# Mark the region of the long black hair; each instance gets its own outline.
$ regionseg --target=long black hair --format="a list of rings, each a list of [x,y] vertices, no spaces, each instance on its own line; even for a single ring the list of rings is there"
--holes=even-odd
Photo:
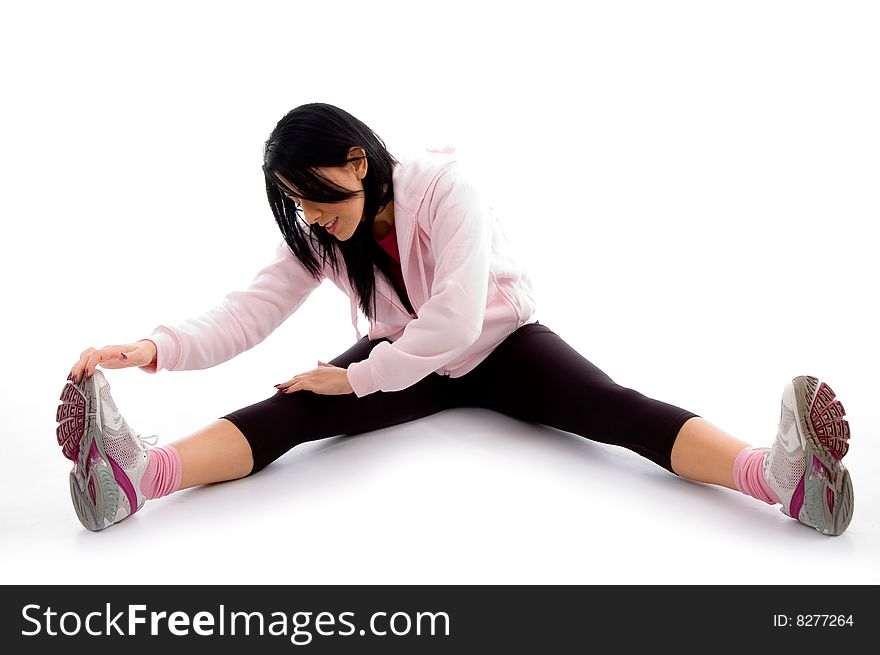
[[[359,306],[366,316],[374,318],[375,296],[375,265],[390,281],[407,310],[414,313],[405,289],[398,284],[391,272],[391,260],[373,236],[373,225],[379,210],[393,200],[392,170],[398,162],[388,151],[383,141],[365,124],[340,108],[324,103],[311,103],[302,105],[288,112],[276,125],[265,144],[263,168],[268,199],[275,219],[289,248],[314,278],[319,280],[324,263],[329,261],[334,271],[339,274],[338,254],[342,255],[349,281],[358,294]],[[353,147],[363,147],[368,161],[367,172],[363,179],[364,195],[364,212],[362,220],[352,236],[346,241],[339,241],[323,230],[309,225],[300,214],[300,207],[286,195],[276,174],[282,175],[299,197],[316,202],[340,202],[356,196],[359,192],[345,190],[317,174],[316,167],[343,167],[350,161],[349,150]]]

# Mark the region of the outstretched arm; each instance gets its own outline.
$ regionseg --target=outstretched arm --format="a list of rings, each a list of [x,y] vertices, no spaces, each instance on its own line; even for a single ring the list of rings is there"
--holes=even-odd
[[[156,344],[157,352],[156,362],[141,369],[151,374],[163,369],[176,371],[205,369],[218,365],[257,345],[298,309],[322,280],[313,278],[290,251],[283,239],[276,247],[274,260],[256,274],[251,284],[246,289],[231,291],[220,305],[202,315],[175,326],[158,325],[148,340]]]

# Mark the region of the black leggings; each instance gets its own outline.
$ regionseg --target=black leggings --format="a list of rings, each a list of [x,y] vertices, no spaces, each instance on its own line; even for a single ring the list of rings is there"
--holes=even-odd
[[[673,405],[646,397],[637,391],[620,386],[543,324],[534,323],[521,326],[504,340],[477,367],[462,377],[453,378],[433,373],[407,388],[396,392],[379,391],[360,398],[353,394],[325,395],[303,390],[288,394],[277,392],[274,396],[220,417],[230,421],[243,432],[251,447],[254,459],[253,475],[300,443],[338,435],[352,435],[407,422],[455,407],[479,407],[493,410],[508,416],[574,433],[592,440],[627,448],[671,471],[671,450],[682,425],[696,414]],[[373,348],[386,339],[371,341],[365,336],[329,363],[341,367],[366,359]]]

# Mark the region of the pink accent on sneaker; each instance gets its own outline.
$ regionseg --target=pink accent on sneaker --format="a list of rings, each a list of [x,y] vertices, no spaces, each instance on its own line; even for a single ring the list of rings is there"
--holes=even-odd
[[[792,495],[789,508],[789,516],[793,518],[798,519],[804,503],[805,491],[805,484],[804,477],[802,477],[799,482]]]
[[[765,453],[764,449],[744,448],[737,456],[734,463],[733,477],[736,488],[741,492],[756,498],[768,504],[775,504],[780,503],[780,499],[766,482],[763,475],[764,459]]]
[[[149,460],[141,482],[141,491],[147,499],[153,499],[168,495],[179,489],[182,475],[182,468],[179,453],[172,445],[162,447],[150,448],[148,452]]]

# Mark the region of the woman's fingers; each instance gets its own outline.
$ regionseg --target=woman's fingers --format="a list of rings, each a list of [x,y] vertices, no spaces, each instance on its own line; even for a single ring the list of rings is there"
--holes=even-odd
[[[282,390],[288,387],[292,384],[296,382],[300,377],[299,375],[287,381],[275,385],[276,389]]]
[[[282,391],[286,394],[293,393],[300,390],[312,390],[313,387],[310,381],[304,380],[299,380]]]
[[[95,357],[94,353],[99,351],[92,351],[82,357],[75,369],[74,374],[74,381],[78,383],[82,380],[90,376],[93,370]]]
[[[280,384],[278,387],[282,389],[292,386],[292,385],[302,381],[304,379],[302,375],[298,375],[290,380]]]
[[[91,354],[91,355],[86,365],[84,372],[85,377],[89,377],[93,374],[96,367],[104,362],[108,359],[108,353],[106,350],[102,349]]]
[[[287,394],[303,390],[326,395],[335,395],[352,393],[345,369],[330,365],[317,368],[293,377],[290,381],[275,385],[276,389]]]
[[[313,372],[306,372],[295,376],[289,380],[285,382],[275,385],[276,389],[282,390],[288,387],[292,384],[297,381],[306,379]],[[318,367],[328,367],[335,368],[335,366],[331,364],[326,363],[318,359]]]
[[[77,383],[82,379],[82,375],[87,366],[91,353],[94,352],[94,348],[88,348],[82,352],[82,353],[79,361],[75,364],[71,370],[71,379]]]
[[[76,383],[94,374],[95,368],[99,365],[103,368],[115,369],[137,365],[127,353],[132,353],[135,349],[130,344],[122,346],[107,346],[99,350],[92,348],[86,349],[82,354],[80,360],[73,366],[68,377]]]
[[[299,374],[285,382],[275,385],[275,388],[285,392],[296,385],[301,385],[295,388],[298,389],[304,389],[308,388],[302,385],[308,383],[310,374],[310,372]]]

